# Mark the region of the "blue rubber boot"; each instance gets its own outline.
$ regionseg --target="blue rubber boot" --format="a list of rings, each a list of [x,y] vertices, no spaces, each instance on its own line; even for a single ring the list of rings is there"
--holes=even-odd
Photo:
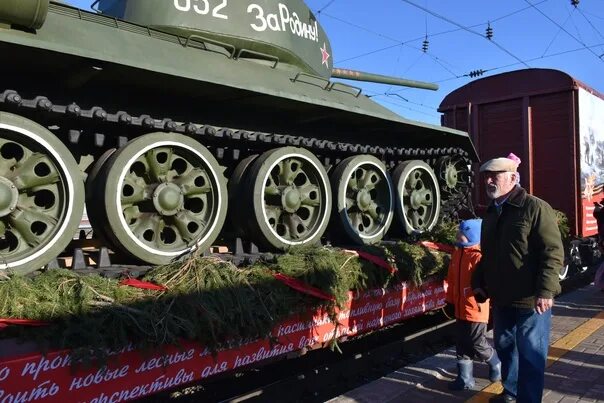
[[[456,379],[448,384],[448,388],[451,390],[455,390],[459,391],[463,390],[472,389],[475,385],[475,381],[473,375],[473,364],[472,360],[458,360],[457,363],[458,371],[458,375]]]
[[[501,362],[499,359],[495,350],[493,350],[493,353],[490,359],[486,361],[489,366],[489,380],[492,382],[496,382],[501,380],[502,379],[501,370]]]

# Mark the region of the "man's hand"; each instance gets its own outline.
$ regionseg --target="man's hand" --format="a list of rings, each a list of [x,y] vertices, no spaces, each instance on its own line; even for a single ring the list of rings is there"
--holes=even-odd
[[[535,308],[538,314],[541,314],[552,308],[553,304],[553,299],[549,298],[536,298],[535,304]]]
[[[488,298],[487,293],[481,288],[476,288],[472,290],[476,301],[479,303],[485,303]]]

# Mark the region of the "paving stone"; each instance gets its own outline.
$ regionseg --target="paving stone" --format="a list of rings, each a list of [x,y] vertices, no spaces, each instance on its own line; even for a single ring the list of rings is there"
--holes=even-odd
[[[563,395],[557,394],[555,395],[549,395],[543,398],[544,399],[540,401],[543,403],[557,403],[565,396]]]

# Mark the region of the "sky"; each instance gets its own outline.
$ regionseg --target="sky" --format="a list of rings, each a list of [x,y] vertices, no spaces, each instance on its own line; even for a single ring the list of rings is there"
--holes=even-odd
[[[433,91],[369,83],[348,82],[363,89],[363,93],[405,118],[433,124],[440,124],[439,104],[447,94],[475,79],[468,75],[483,69],[482,77],[525,68],[549,68],[561,70],[604,94],[604,0],[367,0],[305,0],[326,32],[332,47],[334,67],[347,68],[439,84],[439,90]],[[92,0],[65,0],[66,3],[87,9]],[[488,25],[492,28],[493,35],[490,41],[485,35]],[[427,51],[421,48],[427,40]]]

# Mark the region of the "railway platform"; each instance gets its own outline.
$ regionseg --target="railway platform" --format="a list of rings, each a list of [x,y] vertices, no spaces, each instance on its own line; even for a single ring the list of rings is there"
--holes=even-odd
[[[566,294],[557,299],[553,311],[551,339],[545,378],[544,403],[566,402],[604,402],[604,293],[591,284]],[[451,347],[419,362],[406,366],[376,380],[329,400],[330,403],[371,402],[438,402],[449,401],[478,403],[485,402],[503,390],[500,382],[492,384],[488,381],[488,366],[483,363],[475,363],[474,372],[476,379],[476,387],[472,390],[460,392],[452,392],[447,389],[447,383],[454,379],[456,375],[455,348]],[[489,337],[492,343],[492,335],[489,331]]]

